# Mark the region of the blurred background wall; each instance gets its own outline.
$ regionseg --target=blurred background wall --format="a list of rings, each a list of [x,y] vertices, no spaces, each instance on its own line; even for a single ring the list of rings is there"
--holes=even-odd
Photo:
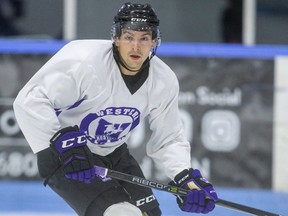
[[[224,25],[224,16],[229,17],[230,21],[230,26],[237,26],[241,25],[241,8],[242,0],[175,0],[155,1],[157,0],[137,1],[133,0],[132,3],[141,2],[151,3],[158,14],[161,21],[161,29],[163,41],[168,42],[194,42],[217,43],[225,42],[224,32],[229,23]],[[26,37],[36,37],[61,39],[63,31],[63,1],[57,0],[10,0],[13,2],[20,2],[18,5],[18,15],[9,21],[17,31],[18,35]],[[124,1],[116,0],[102,1],[104,0],[86,0],[84,1],[77,1],[77,38],[99,38],[103,39],[110,38],[110,28],[112,23],[113,17]],[[258,0],[256,8],[256,44],[288,44],[288,0]],[[0,0],[1,8],[0,12],[10,17],[13,10],[8,0]],[[233,27],[233,34],[241,34],[241,29]],[[234,42],[240,42],[235,39]]]

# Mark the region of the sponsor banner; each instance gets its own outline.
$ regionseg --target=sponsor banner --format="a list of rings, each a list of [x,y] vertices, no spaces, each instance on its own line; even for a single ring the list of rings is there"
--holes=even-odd
[[[32,153],[31,149],[27,146],[16,146],[11,145],[9,146],[0,146],[0,179],[5,180],[11,179],[32,180],[40,179],[38,172],[37,162],[36,159],[36,155]]]
[[[271,188],[273,108],[274,61],[270,59],[245,59],[209,58],[165,57],[161,58],[175,71],[180,83],[179,105],[181,118],[183,122],[186,136],[191,143],[192,151],[192,167],[201,169],[203,175],[219,186],[233,186],[267,188]],[[13,114],[12,103],[17,93],[30,78],[50,57],[49,55],[8,54],[0,56],[0,146],[1,150],[0,179],[23,179],[28,180],[40,179],[35,167],[36,161],[16,122]],[[128,143],[132,153],[140,163],[147,178],[163,182],[169,181],[165,175],[162,167],[156,167],[152,160],[146,156],[146,146],[150,133],[148,123],[144,122],[136,127]],[[9,167],[19,167],[13,170]]]
[[[274,60],[207,58],[163,58],[177,74],[180,84],[179,106],[181,116],[185,129],[186,136],[191,143],[192,151],[192,167],[200,169],[203,175],[212,181],[217,186],[271,188],[272,156],[273,101],[273,68]],[[149,129],[147,123],[132,135],[130,145],[139,160],[147,177],[161,181],[168,181],[161,167],[156,167],[151,160],[140,152],[146,151],[143,143],[148,142],[147,135]]]
[[[16,121],[12,105],[17,94],[22,87],[31,77],[50,57],[49,55],[22,54],[18,55],[14,54],[1,54],[0,57],[0,179],[11,179],[32,180],[39,179],[38,171],[36,161],[36,157],[28,145]]]

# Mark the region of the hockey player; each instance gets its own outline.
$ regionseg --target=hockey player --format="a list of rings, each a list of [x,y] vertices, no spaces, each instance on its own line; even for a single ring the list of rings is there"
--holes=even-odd
[[[178,96],[179,88],[177,79],[173,71],[155,55],[157,47],[160,43],[159,21],[155,12],[149,4],[137,4],[125,3],[119,10],[114,19],[112,30],[112,42],[107,40],[78,40],[70,42],[51,58],[31,79],[19,93],[14,103],[15,114],[20,127],[31,148],[37,155],[38,166],[40,175],[50,187],[70,205],[78,215],[93,216],[138,216],[142,215],[157,216],[162,215],[158,202],[150,189],[112,179],[101,179],[95,170],[94,165],[104,166],[119,171],[142,177],[144,176],[137,162],[129,152],[126,142],[131,132],[144,118],[148,119],[152,133],[150,140],[146,147],[147,153],[165,172],[173,180],[171,184],[191,190],[186,197],[178,197],[177,201],[180,208],[187,212],[207,213],[213,210],[217,196],[211,184],[202,177],[199,170],[191,168],[190,145],[184,137],[178,109]]]

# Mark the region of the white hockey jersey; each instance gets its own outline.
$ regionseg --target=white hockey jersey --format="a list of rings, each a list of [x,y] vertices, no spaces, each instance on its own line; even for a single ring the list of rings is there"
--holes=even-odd
[[[49,147],[51,137],[60,129],[69,126],[78,125],[80,129],[84,131],[89,141],[88,145],[92,152],[101,155],[106,155],[112,152],[119,146],[127,141],[131,132],[144,118],[148,118],[152,134],[147,146],[147,155],[164,168],[168,177],[172,178],[184,169],[191,168],[190,145],[184,137],[178,109],[178,100],[179,84],[174,72],[156,56],[151,59],[148,77],[144,83],[135,93],[131,94],[122,77],[118,66],[113,56],[112,42],[107,40],[76,40],[67,44],[46,63],[30,80],[19,93],[14,103],[14,109],[17,121],[33,152],[36,153]]]

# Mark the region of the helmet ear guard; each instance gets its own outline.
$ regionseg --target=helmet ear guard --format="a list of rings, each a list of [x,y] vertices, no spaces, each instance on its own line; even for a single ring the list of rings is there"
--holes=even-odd
[[[120,38],[123,29],[129,29],[137,31],[152,31],[152,39],[155,40],[157,46],[161,45],[161,37],[159,27],[159,20],[154,10],[150,4],[131,4],[129,1],[120,8],[113,21],[113,25],[111,29],[111,38],[114,43],[116,38],[116,37]]]

